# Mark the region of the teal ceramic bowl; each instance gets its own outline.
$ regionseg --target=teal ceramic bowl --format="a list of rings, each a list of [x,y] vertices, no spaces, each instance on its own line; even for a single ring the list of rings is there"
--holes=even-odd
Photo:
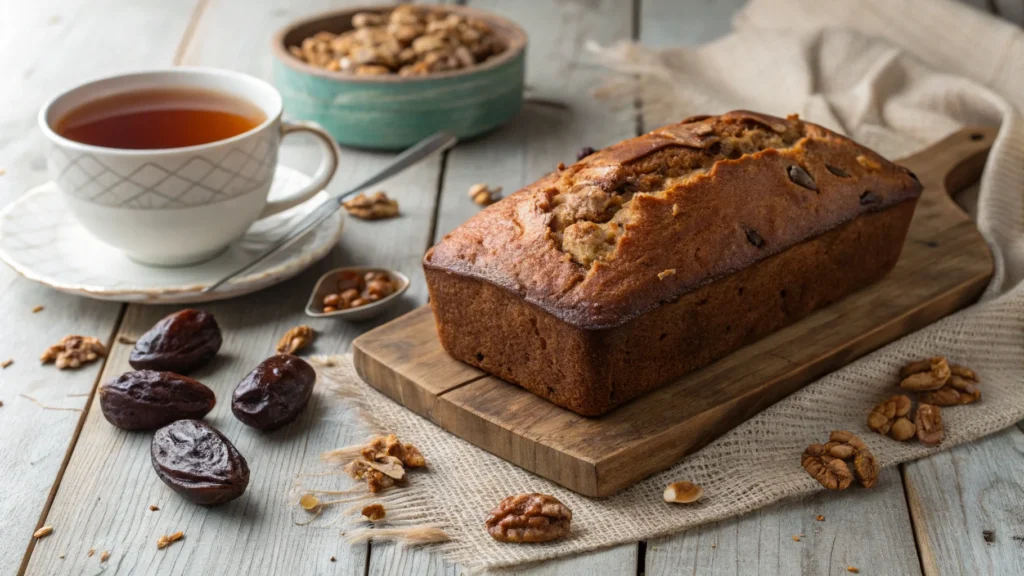
[[[471,138],[505,124],[519,112],[523,99],[526,35],[522,29],[507,19],[467,7],[445,5],[435,8],[446,13],[455,12],[486,21],[506,44],[505,51],[473,67],[421,77],[381,76],[362,77],[316,68],[291,55],[287,47],[300,45],[303,39],[323,30],[337,34],[351,29],[351,16],[357,12],[387,12],[394,6],[381,6],[331,11],[290,25],[275,33],[272,46],[274,55],[273,72],[274,83],[283,96],[285,111],[291,118],[319,122],[340,144],[363,148],[396,149],[407,147],[440,130],[450,131],[461,139]]]

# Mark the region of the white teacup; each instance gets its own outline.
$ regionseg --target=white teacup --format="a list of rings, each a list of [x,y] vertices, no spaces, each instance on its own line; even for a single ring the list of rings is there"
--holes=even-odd
[[[282,98],[275,88],[263,81],[237,72],[205,68],[178,68],[121,75],[82,84],[55,97],[40,110],[39,125],[48,140],[46,155],[50,177],[57,183],[72,214],[91,234],[142,263],[165,266],[185,265],[212,258],[242,236],[253,222],[306,201],[326,186],[338,166],[338,148],[331,136],[315,124],[282,122]],[[83,104],[118,94],[169,88],[210,90],[245,100],[261,109],[267,119],[257,127],[230,138],[196,146],[149,150],[107,148],[75,142],[56,133],[55,122]],[[318,136],[325,151],[324,158],[309,184],[286,198],[269,202],[267,198],[277,164],[278,149],[282,135],[304,130]]]

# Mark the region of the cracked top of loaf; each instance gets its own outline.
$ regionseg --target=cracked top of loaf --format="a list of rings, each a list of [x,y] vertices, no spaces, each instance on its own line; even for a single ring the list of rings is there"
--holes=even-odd
[[[425,267],[484,280],[511,291],[569,323],[582,328],[595,329],[619,325],[685,293],[845,223],[866,212],[878,210],[919,196],[922,188],[913,174],[849,139],[793,116],[783,119],[743,110],[721,115],[694,117],[612,145],[545,177],[485,209],[446,236],[424,256]]]

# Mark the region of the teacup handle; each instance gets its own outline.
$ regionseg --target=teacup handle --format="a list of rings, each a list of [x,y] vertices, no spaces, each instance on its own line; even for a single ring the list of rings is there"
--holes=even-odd
[[[308,200],[325,188],[332,178],[337,169],[339,161],[339,149],[332,136],[325,131],[320,125],[312,122],[292,122],[282,121],[281,126],[282,138],[292,133],[301,132],[307,132],[316,136],[325,151],[324,156],[310,183],[293,192],[286,198],[268,201],[259,218],[264,218],[296,206]]]

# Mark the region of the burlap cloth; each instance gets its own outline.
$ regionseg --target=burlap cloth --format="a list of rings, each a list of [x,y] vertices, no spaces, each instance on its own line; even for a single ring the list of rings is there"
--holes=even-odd
[[[470,445],[372,391],[356,377],[348,357],[333,358],[336,368],[320,367],[323,378],[353,392],[377,426],[419,446],[432,464],[428,472],[414,474],[412,487],[392,493],[398,526],[428,524],[443,527],[452,540],[435,546],[468,570],[511,566],[679,532],[699,524],[742,514],[776,501],[822,489],[799,465],[800,452],[810,443],[823,441],[830,429],[857,430],[885,467],[994,433],[1024,417],[1024,288],[1024,132],[1018,110],[1024,105],[1024,32],[962,5],[930,0],[755,0],[735,18],[735,34],[707,46],[654,52],[634,46],[610,47],[594,55],[601,63],[639,77],[649,127],[692,115],[746,108],[782,115],[792,112],[847,134],[890,158],[910,154],[965,124],[1001,126],[972,213],[993,250],[997,271],[981,302],[863,358],[791,395],[673,467],[607,499],[587,499]],[[930,449],[916,442],[898,443],[868,431],[864,420],[872,405],[891,392],[897,368],[911,359],[940,353],[976,369],[982,377],[983,402],[944,410],[947,435],[940,448]],[[526,491],[548,492],[560,498],[574,513],[572,534],[563,540],[543,545],[513,545],[494,542],[481,526],[486,513],[505,495]],[[704,486],[706,496],[695,506],[670,506],[661,501],[665,484],[683,478]]]

